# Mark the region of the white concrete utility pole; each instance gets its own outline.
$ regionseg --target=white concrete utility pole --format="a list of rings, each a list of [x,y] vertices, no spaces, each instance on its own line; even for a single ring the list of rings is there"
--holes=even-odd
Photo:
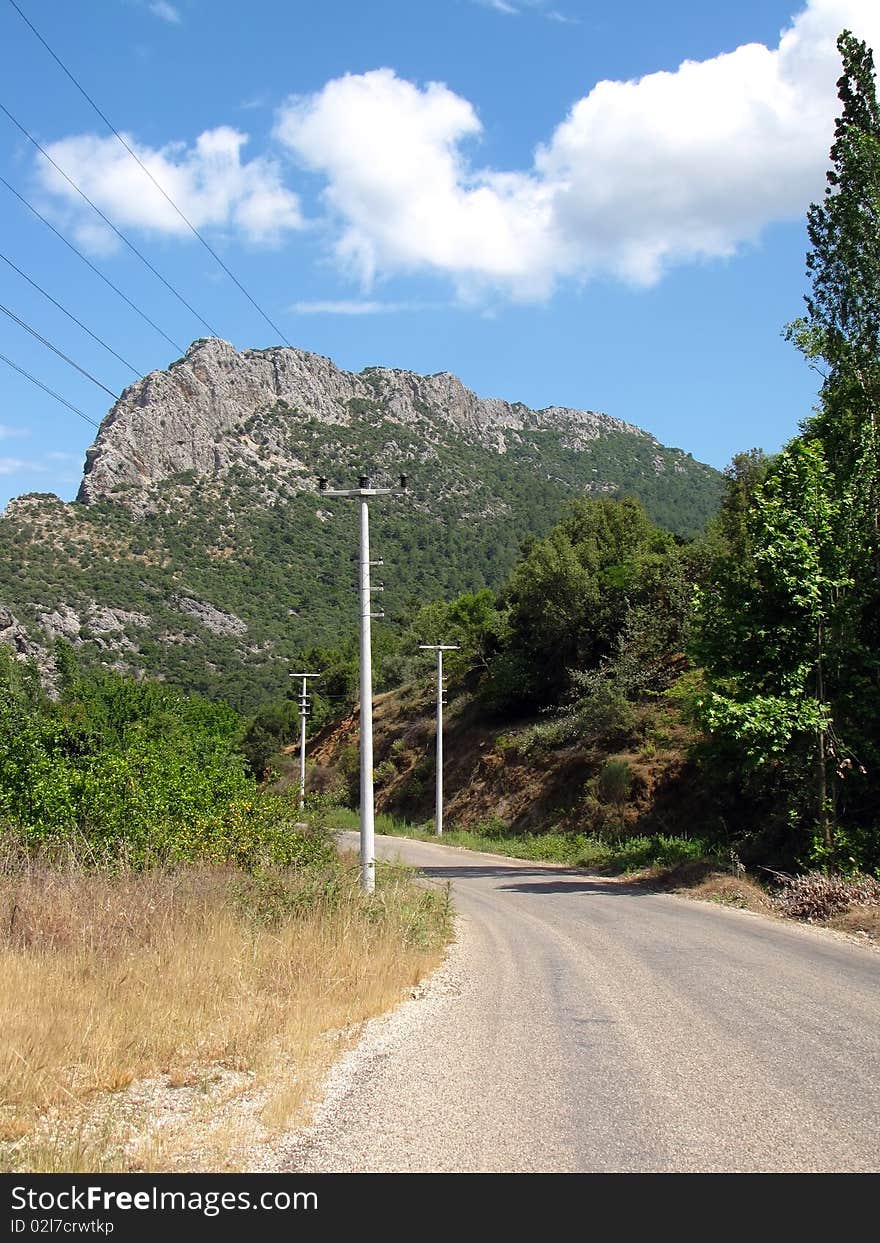
[[[443,678],[443,651],[458,650],[461,645],[421,644],[419,649],[437,651],[437,714],[436,737],[436,785],[435,808],[435,833],[442,836],[443,814],[443,708],[445,704]]]
[[[360,498],[360,752],[360,825],[361,891],[368,894],[374,891],[375,883],[372,694],[371,644],[371,617],[383,617],[384,613],[373,613],[371,595],[372,591],[383,590],[382,586],[372,587],[370,581],[370,567],[384,562],[370,560],[368,498],[408,491],[407,476],[401,473],[398,488],[375,488],[367,475],[359,476],[359,487],[347,490],[328,490],[326,477],[318,477],[319,491],[325,497]]]
[[[298,805],[300,809],[304,808],[306,780],[306,731],[307,719],[311,714],[308,692],[308,680],[322,675],[312,673],[290,673],[289,677],[302,679],[302,686],[299,699],[300,721],[300,782],[299,801]]]

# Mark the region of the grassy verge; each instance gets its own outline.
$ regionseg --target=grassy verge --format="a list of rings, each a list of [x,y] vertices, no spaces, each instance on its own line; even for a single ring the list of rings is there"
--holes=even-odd
[[[511,835],[498,820],[468,831],[452,829],[442,835],[443,844],[539,862],[552,862],[588,869],[607,876],[624,876],[647,887],[777,917],[815,924],[880,942],[880,879],[855,872],[847,877],[813,871],[794,876],[775,875],[772,885],[747,873],[735,855],[723,853],[703,840],[656,835],[606,841],[585,835],[552,833]],[[438,843],[430,827],[417,826],[383,815],[376,818],[376,832]],[[337,808],[330,815],[330,824],[337,829],[357,828],[357,813]]]
[[[592,869],[607,875],[635,874],[650,868],[669,868],[710,857],[712,853],[705,841],[659,835],[632,837],[617,841],[600,839],[582,834],[541,833],[537,834],[512,834],[499,822],[491,821],[470,830],[451,829],[443,832],[443,844],[534,861],[553,862]],[[410,824],[385,815],[376,816],[376,832],[437,843],[438,839],[430,828]],[[357,813],[338,808],[331,813],[330,822],[336,829],[356,829],[358,825]]]
[[[172,1167],[185,1130],[174,1092],[219,1083],[227,1095],[246,1090],[259,1099],[259,1127],[271,1131],[302,1115],[317,1078],[339,1050],[338,1038],[392,1005],[438,962],[449,933],[448,899],[415,883],[409,870],[384,864],[378,869],[376,894],[367,901],[357,892],[357,870],[346,861],[328,866],[251,870],[194,864],[171,870],[92,869],[20,860],[0,876],[0,1170],[85,1171]],[[175,1122],[160,1136],[150,1122],[161,1114]],[[218,1168],[228,1154],[214,1153],[207,1168]],[[229,1135],[214,1136],[221,1146],[234,1146]]]

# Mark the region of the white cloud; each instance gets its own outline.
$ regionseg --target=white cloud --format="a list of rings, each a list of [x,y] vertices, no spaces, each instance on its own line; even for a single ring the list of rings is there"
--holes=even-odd
[[[126,134],[126,141],[195,227],[223,227],[239,233],[249,242],[276,244],[286,231],[303,227],[298,197],[284,186],[278,163],[262,156],[244,162],[241,155],[248,136],[226,125],[202,133],[191,148],[178,142],[157,150],[145,147]],[[119,228],[133,227],[186,237],[188,228],[153,183],[114,137],[83,134],[46,145],[50,155]],[[65,180],[39,155],[35,169],[43,189],[62,200],[70,213],[79,242],[92,251],[113,248],[115,239]]]
[[[370,300],[317,301],[300,301],[293,304],[289,309],[293,313],[304,314],[368,315],[418,311],[436,309],[435,304],[408,302],[386,302]]]
[[[390,69],[383,69],[330,81],[317,95],[290,98],[280,112],[277,134],[304,165],[326,175],[325,201],[342,225],[336,249],[340,261],[368,284],[379,270],[416,270],[426,267],[455,274],[462,282],[487,276],[535,292],[546,287],[550,206],[546,188],[538,180],[521,174],[470,173],[460,148],[464,141],[479,134],[481,126],[472,105],[441,84],[431,83],[423,90],[397,77]]]
[[[368,285],[378,273],[429,271],[450,276],[465,297],[495,286],[520,299],[546,296],[560,278],[608,275],[637,284],[652,284],[673,264],[732,255],[771,222],[802,217],[810,201],[821,195],[837,104],[835,84],[841,70],[834,38],[846,26],[880,51],[880,5],[874,0],[808,0],[773,48],[751,43],[703,62],[685,61],[676,72],[653,73],[635,81],[603,81],[576,103],[525,171],[502,172],[481,166],[471,157],[483,129],[473,105],[439,82],[421,88],[384,69],[333,80],[313,95],[291,98],[280,110],[276,134],[300,163],[325,177],[324,201],[337,225],[335,248],[338,260]],[[515,9],[521,0],[499,0],[492,7]]]
[[[179,11],[167,0],[155,0],[149,6],[151,12],[157,17],[166,22],[173,24],[180,24],[182,20]]]
[[[475,0],[482,7],[487,7],[499,12],[509,15],[517,14],[518,10],[515,5],[507,0]]]
[[[4,424],[0,424],[0,440],[12,438],[30,437],[31,432],[30,428],[16,427]]]

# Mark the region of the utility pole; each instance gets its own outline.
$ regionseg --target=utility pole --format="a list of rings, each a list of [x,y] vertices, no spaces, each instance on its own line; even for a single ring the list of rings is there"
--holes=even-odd
[[[383,617],[384,613],[373,613],[371,595],[373,591],[385,589],[381,586],[371,587],[370,567],[384,562],[370,560],[368,498],[408,490],[407,475],[400,474],[398,489],[374,487],[368,475],[360,475],[357,488],[345,490],[328,490],[326,477],[318,477],[319,492],[325,497],[360,498],[359,594],[360,598],[360,833],[361,891],[367,894],[374,892],[375,882],[372,693],[371,644],[371,617]]]
[[[302,686],[299,700],[300,722],[300,782],[299,801],[298,805],[300,809],[304,808],[306,780],[306,732],[307,718],[311,715],[308,691],[308,680],[322,675],[312,673],[290,673],[289,677],[302,679]]]
[[[443,678],[443,651],[458,650],[461,645],[421,644],[419,649],[437,651],[437,714],[436,737],[436,785],[435,808],[435,833],[442,836],[443,812],[443,708],[445,704]]]

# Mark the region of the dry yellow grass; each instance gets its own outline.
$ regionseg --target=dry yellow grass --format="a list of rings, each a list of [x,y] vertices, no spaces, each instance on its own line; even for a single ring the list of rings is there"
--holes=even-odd
[[[107,875],[37,870],[0,881],[0,1168],[94,1168],[119,1161],[119,1136],[97,1134],[82,1123],[95,1096],[153,1076],[165,1076],[168,1085],[193,1083],[204,1069],[253,1072],[252,1082],[278,1080],[263,1109],[263,1121],[282,1126],[303,1104],[332,1052],[327,1033],[353,1028],[389,1007],[438,960],[445,933],[445,915],[438,897],[414,886],[408,876],[390,870],[372,900],[361,899],[350,871],[322,886],[313,878],[249,878],[222,870],[193,869],[174,874]],[[46,1143],[45,1120],[69,1120],[62,1149]]]

